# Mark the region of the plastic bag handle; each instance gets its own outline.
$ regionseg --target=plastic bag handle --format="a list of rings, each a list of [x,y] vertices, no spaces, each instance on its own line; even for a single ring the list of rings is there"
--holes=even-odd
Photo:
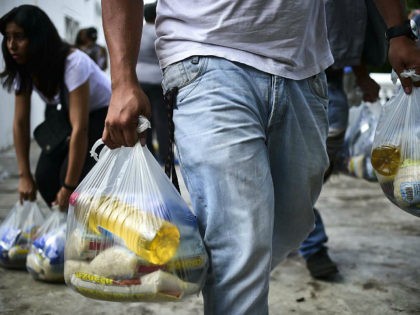
[[[98,139],[94,144],[91,149],[90,152],[90,156],[96,160],[94,161],[98,161],[99,160],[99,156],[97,152],[95,151],[97,150],[99,146],[103,145],[105,143],[101,140],[103,139]]]
[[[420,75],[416,74],[415,69],[407,69],[405,70],[404,70],[400,73],[401,77],[406,78],[412,78],[410,79],[414,82],[416,82],[420,81]],[[398,79],[397,73],[392,68],[391,75],[391,79],[394,85],[396,83]]]
[[[145,117],[141,115],[140,115],[138,119],[138,125],[136,129],[136,130],[139,134],[143,132],[149,128],[151,128],[151,124],[149,120]],[[103,139],[98,139],[94,144],[91,149],[90,152],[90,156],[92,157],[97,161],[99,160],[99,156],[97,152],[96,152],[99,146],[103,145],[105,143],[101,140]]]
[[[144,116],[140,115],[138,119],[138,124],[137,129],[136,129],[139,134],[150,128],[151,128],[151,124],[149,120]]]

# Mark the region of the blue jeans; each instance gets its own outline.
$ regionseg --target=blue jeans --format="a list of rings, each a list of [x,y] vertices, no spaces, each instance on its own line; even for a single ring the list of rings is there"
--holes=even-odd
[[[318,211],[314,207],[315,221],[315,227],[313,230],[304,241],[299,249],[299,254],[306,260],[313,254],[324,248],[326,248],[325,243],[327,243],[328,239],[322,219]]]
[[[329,131],[327,142],[327,153],[332,164],[335,159],[337,154],[343,145],[345,136],[345,133],[348,123],[349,108],[346,94],[344,93],[342,72],[328,77],[328,88],[329,102],[328,109]],[[308,257],[326,247],[325,244],[327,243],[328,239],[322,219],[318,211],[314,208],[315,216],[315,228],[303,242],[299,250],[300,255],[306,260]],[[332,170],[333,166],[331,163],[330,167]]]
[[[327,87],[324,73],[305,80],[295,81],[268,74],[244,65],[213,57],[191,57],[164,69],[163,87],[165,92],[176,86],[179,90],[174,111],[175,138],[182,175],[190,195],[194,212],[197,216],[201,233],[210,257],[209,273],[203,291],[205,314],[251,315],[268,314],[268,296],[270,272],[291,250],[296,249],[313,228],[314,221],[312,208],[320,193],[324,172],[328,164],[325,143],[328,129],[327,108]]]

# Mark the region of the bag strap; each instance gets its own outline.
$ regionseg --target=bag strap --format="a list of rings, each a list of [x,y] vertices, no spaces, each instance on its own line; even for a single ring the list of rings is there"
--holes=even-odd
[[[169,145],[168,154],[165,160],[165,173],[170,179],[172,175],[172,182],[180,194],[181,194],[179,184],[175,167],[174,158],[174,143],[175,145],[174,136],[174,130],[175,128],[173,120],[173,110],[176,106],[176,99],[178,92],[178,87],[174,87],[165,93],[164,98],[166,103],[167,109],[168,118],[169,136],[168,147]]]

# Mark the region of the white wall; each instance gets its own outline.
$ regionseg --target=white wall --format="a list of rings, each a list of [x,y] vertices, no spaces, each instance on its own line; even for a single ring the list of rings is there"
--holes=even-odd
[[[57,28],[62,37],[73,44],[75,35],[78,29],[91,26],[95,26],[98,30],[98,44],[105,45],[104,36],[102,30],[102,25],[100,4],[100,0],[24,0],[0,0],[0,16],[2,16],[14,7],[23,4],[30,4],[37,5],[47,13]],[[0,87],[0,151],[13,145],[12,127],[14,107],[14,98],[12,94]],[[32,130],[42,120],[45,106],[38,96],[34,94],[32,98],[31,123]],[[66,24],[66,17],[78,24],[74,29],[70,29]],[[4,65],[2,54],[0,50],[0,71],[3,71]],[[4,38],[0,33],[0,42]]]

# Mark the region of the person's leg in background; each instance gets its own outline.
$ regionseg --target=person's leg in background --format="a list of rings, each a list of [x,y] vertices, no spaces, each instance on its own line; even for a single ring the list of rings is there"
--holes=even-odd
[[[34,176],[38,191],[41,196],[49,207],[51,207],[56,198],[56,196],[62,185],[62,181],[60,179],[60,175],[62,171],[63,164],[66,164],[68,152],[68,140],[64,140],[61,144],[57,146],[54,150],[49,152],[41,151],[36,167]],[[55,106],[47,105],[45,111],[45,117],[49,117],[50,113],[56,111]]]
[[[101,139],[105,122],[108,106],[94,111],[89,114],[88,144],[84,165],[79,180],[79,184],[83,179],[96,164],[96,160],[90,155],[90,151],[93,146],[97,140]],[[60,188],[63,184],[65,179],[68,165],[68,153],[66,156],[60,167]]]
[[[151,128],[148,132],[146,142],[147,146],[159,163],[163,164],[168,154],[169,136],[168,121],[167,110],[165,106],[163,91],[161,85],[152,84],[148,84],[142,83],[142,88],[149,99],[152,109]],[[155,148],[153,144],[154,137],[156,137],[157,143],[158,148]]]
[[[337,266],[331,259],[328,254],[328,248],[325,244],[327,243],[328,239],[322,219],[317,209],[314,208],[315,220],[315,227],[314,229],[300,246],[299,251],[300,255],[305,259],[307,267],[312,277],[319,279],[328,279],[337,274],[338,270]]]
[[[349,111],[347,97],[343,88],[343,73],[342,69],[336,70],[329,69],[326,71],[328,86],[328,94],[329,100],[328,111],[329,129],[327,143],[327,150],[330,162],[329,168],[324,176],[324,182],[327,181],[334,169],[334,161],[339,150],[342,146],[344,142],[345,131],[348,123],[348,113]],[[314,208],[315,218],[315,228],[302,243],[299,249],[300,255],[305,259],[307,267],[312,277],[325,280],[332,279],[339,271],[335,262],[330,258],[326,244],[328,239],[321,216],[318,210]]]
[[[35,172],[35,179],[38,191],[48,206],[51,207],[61,186],[60,175],[63,163],[65,163],[66,158],[68,154],[68,144],[63,142],[63,145],[57,150],[51,153],[47,153],[42,151],[38,160]]]
[[[151,128],[147,131],[146,144],[150,152],[156,157],[156,156],[153,144],[154,129],[153,118],[153,114],[152,112],[151,124]],[[149,96],[152,85],[148,84],[141,84],[141,86],[146,95],[147,95],[152,106],[152,111],[153,109],[153,107],[151,97]]]
[[[153,115],[153,120],[154,128],[158,146],[157,153],[157,158],[160,163],[163,164],[168,155],[169,137],[168,118],[168,114],[164,99],[163,90],[161,85],[156,85],[151,91],[152,99],[151,103],[153,108],[152,107]]]
[[[108,107],[105,107],[91,112],[89,115],[89,119],[88,142],[88,149],[86,155],[84,167],[82,173],[80,177],[79,182],[83,179],[96,163],[96,160],[90,155],[90,151],[97,140],[101,139],[105,123]]]

